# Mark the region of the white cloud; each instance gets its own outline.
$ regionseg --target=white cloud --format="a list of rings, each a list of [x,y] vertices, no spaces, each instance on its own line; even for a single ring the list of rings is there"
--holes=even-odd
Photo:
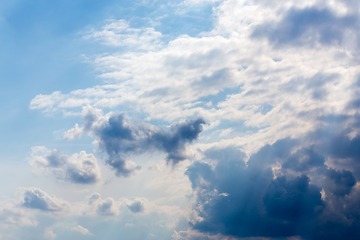
[[[191,5],[195,4],[208,3],[213,3],[220,2],[223,0],[184,0],[184,2],[182,3]]]
[[[111,216],[115,216],[119,215],[119,208],[122,202],[114,201],[114,199],[109,197],[105,199],[102,199],[100,194],[99,193],[95,193],[90,196],[89,201],[89,207],[86,214],[91,215]]]
[[[150,222],[153,227],[172,229],[177,226],[178,220],[187,214],[177,206],[160,205],[155,201],[150,201],[145,198],[122,198],[115,200],[110,197],[102,198],[100,194],[96,193],[92,194],[87,201],[83,201],[70,203],[56,196],[47,193],[37,188],[20,188],[17,192],[17,198],[11,199],[7,202],[2,202],[0,210],[0,229],[5,229],[7,234],[17,230],[18,228],[26,226],[36,227],[44,239],[56,239],[60,233],[69,230],[80,233],[86,236],[95,236],[90,230],[78,224],[76,219],[85,217],[92,223],[98,224],[102,221],[117,221],[124,224],[128,228],[136,229],[138,227],[137,222],[141,225]],[[45,224],[46,228],[42,228],[44,219],[39,216],[46,216],[45,221],[51,220],[52,225]]]
[[[42,146],[32,147],[32,155],[29,161],[30,165],[32,166],[35,173],[40,173],[44,172],[48,174],[53,175],[58,179],[60,179],[74,183],[83,184],[94,184],[99,182],[101,178],[101,172],[96,159],[93,154],[88,154],[84,151],[79,152],[81,153],[76,153],[69,157],[60,153],[60,152],[55,149],[52,151]]]
[[[120,198],[121,203],[122,201],[122,206],[126,206],[128,211],[135,215],[135,217],[142,218],[146,216],[153,216],[153,214],[162,216],[161,219],[167,219],[159,221],[160,225],[168,229],[172,229],[176,227],[178,223],[180,218],[184,218],[187,217],[188,211],[187,209],[182,209],[178,206],[174,206],[164,205],[160,204],[159,201],[150,201],[145,198],[138,197],[133,199],[124,198]]]
[[[126,223],[125,226],[127,228],[133,228],[134,226],[134,224],[132,223]]]
[[[60,199],[53,195],[52,196],[46,193],[40,189],[38,188],[19,188],[18,191],[22,193],[22,199],[21,206],[30,209],[40,210],[40,211],[52,213],[58,213],[69,212],[70,208],[70,206],[68,202],[64,200]]]
[[[0,210],[0,226],[4,228],[12,227],[31,226],[36,226],[37,222],[32,214],[23,209],[18,208],[16,205],[12,204],[6,204],[2,203],[2,206]]]
[[[54,230],[50,228],[46,228],[44,232],[44,238],[49,239],[55,239],[57,235],[52,231]]]
[[[93,193],[89,198],[88,205],[84,213],[89,216],[102,216],[104,220],[108,220],[113,219],[118,216],[121,217],[133,215],[131,218],[139,219],[151,216],[154,214],[162,216],[161,219],[167,219],[165,222],[161,221],[159,223],[160,225],[169,229],[176,227],[178,222],[181,217],[186,217],[188,213],[187,209],[184,210],[177,206],[162,205],[157,201],[149,201],[147,198],[139,197],[131,199],[122,197],[118,200],[114,200],[113,198],[109,197],[103,199],[99,193]],[[135,224],[128,223],[126,227],[133,227]]]
[[[158,49],[161,45],[161,41],[162,33],[158,32],[153,28],[143,28],[139,29],[130,27],[128,22],[124,20],[118,20],[104,26],[101,31],[93,30],[83,37],[86,39],[94,39],[101,42],[106,45],[117,47],[125,47],[138,50],[144,50],[148,51]]]
[[[18,188],[15,195],[15,198],[11,198],[7,200],[0,203],[0,227],[5,229],[10,228],[17,228],[25,226],[33,226],[31,227],[38,226],[37,215],[45,215],[49,217],[58,216],[56,217],[64,216],[67,214],[72,214],[71,205],[66,201],[53,195],[50,195],[38,188]]]
[[[225,129],[220,132],[219,136],[224,137],[230,134],[233,130],[233,128],[227,128],[229,129]]]
[[[89,230],[85,228],[80,225],[76,225],[78,226],[71,228],[71,230],[78,232],[84,235],[93,235]]]

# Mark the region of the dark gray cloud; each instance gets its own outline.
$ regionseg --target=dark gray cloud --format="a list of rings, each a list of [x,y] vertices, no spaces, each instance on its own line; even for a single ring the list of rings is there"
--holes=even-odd
[[[298,235],[302,239],[358,239],[360,235],[360,191],[355,187],[360,175],[356,174],[359,168],[360,156],[358,137],[350,138],[347,134],[358,125],[355,117],[347,116],[322,117],[327,124],[302,139],[282,139],[273,144],[262,147],[258,152],[251,155],[249,159],[245,164],[245,154],[235,148],[218,149],[214,148],[204,152],[205,156],[216,161],[217,165],[213,166],[205,162],[195,162],[187,169],[186,173],[196,194],[196,202],[194,209],[198,216],[190,222],[192,228],[201,232],[213,235],[219,234],[241,238],[262,237],[281,239]],[[352,124],[347,123],[352,118]]]
[[[144,206],[143,202],[139,201],[134,201],[134,202],[128,205],[127,206],[131,212],[136,213],[145,211],[144,210]]]
[[[274,180],[272,180],[265,192],[264,198],[264,202],[266,213],[270,218],[277,219],[291,223],[297,224],[297,222],[313,220],[322,210],[324,204],[321,199],[320,188],[308,183],[311,181],[307,176],[303,175],[292,180],[289,180],[285,177],[280,177]]]
[[[327,149],[326,149],[329,154],[333,157],[342,159],[349,158],[355,159],[356,161],[360,161],[360,136],[354,137],[356,138],[351,139],[347,136],[341,135],[339,135],[332,138],[327,142],[325,142]]]
[[[308,135],[310,136],[307,140],[313,141],[317,141],[315,148],[324,155],[329,157],[327,161],[334,168],[341,171],[344,169],[352,172],[353,176],[358,180],[360,180],[360,152],[359,148],[360,144],[360,137],[356,136],[351,138],[349,134],[354,131],[358,131],[359,125],[358,116],[353,117],[349,116],[343,116],[341,117],[333,118],[329,119],[331,120],[335,119],[335,122],[330,122],[329,128],[321,129],[312,133]],[[349,127],[345,129],[341,129],[341,125],[349,125]]]
[[[299,149],[296,153],[290,155],[282,165],[283,168],[286,168],[291,169],[298,172],[301,172],[309,170],[314,167],[323,167],[325,162],[325,157],[320,154],[316,152],[313,148],[301,148],[303,149]]]
[[[37,209],[46,212],[60,212],[68,210],[69,206],[70,205],[66,202],[62,200],[58,199],[54,196],[51,196],[41,190],[37,188],[28,188],[24,190],[23,197],[23,201],[22,206],[26,208]]]
[[[352,189],[355,185],[356,184],[356,180],[351,172],[349,171],[344,170],[340,171],[332,169],[328,169],[325,175],[329,180],[328,183],[326,187],[329,191],[329,192],[334,194],[337,196],[344,196],[350,194],[350,193]]]
[[[125,114],[120,113],[111,115],[108,119],[99,121],[95,123],[92,122],[95,118],[92,111],[87,111],[84,117],[84,121],[87,125],[92,126],[91,130],[99,142],[99,147],[104,150],[108,155],[106,163],[114,169],[117,176],[122,176],[126,177],[140,168],[126,158],[131,155],[141,154],[148,151],[161,151],[166,153],[166,162],[175,165],[186,159],[185,149],[186,145],[196,140],[203,129],[205,122],[202,118],[191,120],[171,126],[170,130],[166,130],[152,125],[141,122],[137,124],[129,121]]]
[[[217,234],[230,235],[238,237],[283,237],[297,235],[312,225],[311,218],[320,212],[323,205],[319,188],[309,183],[309,179],[305,176],[289,179],[285,176],[275,179],[271,169],[268,165],[280,157],[286,157],[289,151],[283,151],[281,147],[294,145],[291,140],[283,140],[271,146],[267,146],[252,156],[252,161],[259,163],[264,160],[268,162],[263,165],[253,164],[246,166],[241,151],[238,160],[234,157],[220,159],[215,168],[205,163],[194,163],[186,172],[197,195],[197,204],[195,208],[203,221],[192,221],[193,228],[202,232]]]
[[[252,34],[252,38],[267,38],[270,43],[278,47],[289,45],[314,45],[318,43],[326,45],[341,45],[344,43],[346,31],[350,31],[356,35],[358,42],[359,38],[358,33],[359,21],[359,17],[353,14],[344,16],[338,16],[329,9],[318,9],[314,7],[301,9],[290,9],[283,17],[280,21],[276,22],[265,23],[264,25],[256,26]]]
[[[96,158],[91,154],[87,154],[83,151],[78,154],[74,154],[70,157],[63,154],[56,150],[52,150],[54,151],[49,151],[42,156],[33,156],[30,163],[36,171],[45,171],[50,173],[60,179],[74,183],[81,184],[94,184],[98,182],[101,178],[100,168],[98,166]]]

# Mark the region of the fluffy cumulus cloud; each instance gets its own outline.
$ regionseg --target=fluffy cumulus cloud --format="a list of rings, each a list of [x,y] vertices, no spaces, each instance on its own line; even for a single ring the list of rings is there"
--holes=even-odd
[[[33,209],[35,209],[46,212],[59,212],[68,211],[69,209],[69,205],[66,201],[59,199],[54,196],[51,196],[44,192],[40,189],[36,188],[26,188],[28,189],[23,189],[23,201],[21,205],[22,206],[26,208]]]
[[[74,154],[70,157],[66,156],[55,149],[53,151],[49,150],[44,147],[34,147],[33,150],[32,156],[29,161],[31,166],[33,167],[34,172],[38,173],[43,172],[49,173],[59,179],[70,182],[80,184],[94,184],[98,182],[101,178],[101,172],[96,159],[93,154],[88,154],[84,151],[82,151],[78,154]]]
[[[204,152],[205,158],[213,159],[213,163],[205,162],[196,162],[189,167],[186,173],[196,194],[195,215],[190,222],[193,228],[199,231],[213,235],[219,234],[241,238],[250,237],[259,237],[282,238],[298,236],[302,239],[355,239],[359,236],[360,212],[360,194],[358,168],[359,153],[349,149],[356,144],[357,138],[352,139],[340,133],[324,136],[316,133],[311,133],[303,139],[292,139],[288,138],[280,140],[271,145],[266,145],[247,159],[245,154],[239,149],[230,147],[223,149],[211,148]],[[334,152],[333,142],[340,137],[344,140]],[[329,129],[324,132],[330,133]]]
[[[160,197],[157,202],[175,202],[187,210],[185,223],[172,224],[172,239],[351,239],[358,239],[360,235],[360,69],[359,65],[360,55],[360,14],[358,1],[346,0],[325,1],[321,0],[304,1],[286,0],[271,1],[259,0],[233,0],[205,1],[184,1],[174,7],[200,8],[212,4],[212,28],[194,36],[184,35],[173,36],[161,32],[161,17],[145,27],[137,27],[129,20],[112,20],[105,26],[88,30],[82,40],[90,43],[101,44],[112,50],[103,54],[86,56],[86,60],[96,68],[103,83],[96,86],[65,92],[56,91],[50,94],[39,94],[31,100],[30,107],[51,115],[60,112],[67,116],[82,116],[84,122],[65,132],[64,139],[75,141],[89,135],[98,148],[106,154],[105,161],[119,176],[128,177],[142,168],[130,159],[154,152],[164,154],[166,162],[175,172],[185,168],[185,175],[191,188],[185,204],[173,196]],[[95,156],[83,152],[69,156],[42,148],[35,148],[30,162],[35,171],[45,171],[63,180],[75,183],[92,184],[100,181],[101,175]],[[124,198],[117,200],[111,197],[103,199],[99,193],[92,194],[84,207],[84,215],[108,219],[113,219],[126,213],[133,218],[156,212],[182,212],[176,207],[163,207],[140,196],[145,190],[132,199]],[[27,189],[21,207],[50,212],[62,211],[63,206],[56,198],[49,196],[37,189]],[[143,176],[136,175],[135,181],[150,182],[143,168]],[[79,226],[72,229],[82,233],[95,232]],[[134,227],[136,223],[128,222],[127,229]],[[193,162],[182,162],[191,156]]]
[[[100,110],[89,107],[84,107],[83,114],[83,127],[75,126],[75,128],[68,130],[65,134],[65,139],[71,139],[75,137],[80,137],[85,134],[89,134],[94,136],[100,148],[106,151],[108,155],[106,163],[114,169],[117,176],[128,176],[133,172],[141,168],[131,161],[126,159],[126,155],[145,153],[143,152],[157,150],[166,153],[166,161],[174,165],[186,159],[186,144],[190,143],[197,139],[203,128],[205,121],[201,118],[190,120],[171,126],[170,130],[165,130],[159,127],[148,124],[142,122],[136,123],[131,122],[125,114],[121,113],[110,113],[104,116],[102,115]]]
[[[71,205],[66,201],[53,195],[50,195],[38,188],[19,188],[16,193],[16,198],[11,198],[1,202],[0,215],[0,228],[3,229],[16,228],[25,226],[30,227],[34,227],[38,225],[37,216],[41,215],[51,217],[51,216],[55,217],[61,216],[65,214],[69,214],[71,211]]]
[[[107,216],[118,215],[119,213],[119,208],[121,204],[120,202],[116,202],[113,198],[110,198],[102,199],[100,194],[99,193],[95,193],[90,196],[89,200],[89,204],[91,211],[89,211],[89,214],[93,214]]]

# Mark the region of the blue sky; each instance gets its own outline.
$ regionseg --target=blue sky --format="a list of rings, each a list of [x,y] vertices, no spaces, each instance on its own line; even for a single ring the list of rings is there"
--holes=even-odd
[[[91,1],[3,0],[0,4],[0,78],[1,82],[0,155],[0,239],[144,239],[185,240],[260,239],[296,240],[315,239],[358,239],[360,235],[360,168],[359,73],[360,20],[359,3],[351,0],[317,1],[209,0],[143,1]]]

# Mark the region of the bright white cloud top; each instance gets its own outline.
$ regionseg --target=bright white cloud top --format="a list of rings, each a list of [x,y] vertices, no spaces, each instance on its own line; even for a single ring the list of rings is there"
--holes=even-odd
[[[36,186],[20,185],[15,198],[6,197],[0,213],[0,232],[4,239],[15,239],[27,235],[28,239],[166,239],[181,240],[214,239],[358,239],[360,235],[360,139],[359,135],[360,83],[360,21],[359,2],[350,0],[314,1],[268,1],[258,0],[187,1],[168,2],[146,1],[133,2],[132,8],[148,9],[134,13],[131,17],[109,16],[92,25],[77,29],[77,41],[90,46],[79,53],[78,60],[91,67],[97,81],[95,85],[54,91],[34,95],[29,104],[30,110],[41,113],[43,118],[62,119],[63,124],[57,124],[58,146],[47,146],[47,142],[34,146],[27,160],[31,166],[35,176],[49,182],[43,185],[50,193]],[[191,22],[199,21],[201,13],[210,9],[205,21],[211,22],[211,27],[193,33]],[[119,9],[128,9],[128,5],[119,3]]]

